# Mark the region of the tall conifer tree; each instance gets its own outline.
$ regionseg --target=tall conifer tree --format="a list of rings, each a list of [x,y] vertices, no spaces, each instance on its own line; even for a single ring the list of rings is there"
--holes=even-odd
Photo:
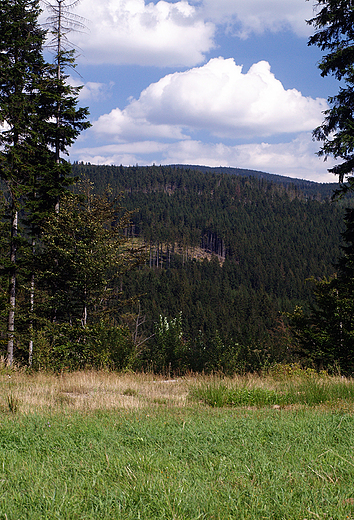
[[[45,62],[43,56],[43,47],[46,33],[38,24],[38,16],[40,12],[38,0],[0,0],[0,120],[3,128],[0,134],[0,177],[6,182],[10,204],[11,221],[10,256],[8,264],[9,280],[9,302],[7,364],[12,364],[14,347],[15,331],[16,288],[18,265],[17,257],[19,240],[18,233],[20,208],[25,216],[24,223],[27,227],[27,235],[31,236],[32,249],[34,254],[35,240],[40,234],[44,220],[59,201],[60,196],[70,183],[71,166],[68,162],[58,157],[58,150],[67,154],[67,148],[71,145],[82,130],[90,125],[87,121],[88,109],[77,107],[79,89],[72,87],[66,83],[67,77],[62,74],[58,78],[56,62],[51,65]],[[32,275],[31,290],[31,308],[34,301],[34,275]],[[73,61],[73,57],[62,56],[63,62]],[[58,118],[58,106],[61,110]]]
[[[317,0],[318,14],[308,22],[315,27],[315,33],[309,40],[309,45],[316,45],[323,51],[329,51],[323,57],[319,64],[322,76],[332,75],[342,83],[336,96],[332,96],[328,100],[331,107],[325,113],[324,123],[313,131],[314,137],[323,143],[318,155],[326,157],[330,155],[343,161],[328,171],[338,175],[341,185],[337,193],[341,195],[349,190],[354,191],[354,8],[352,0]],[[354,348],[354,215],[353,209],[348,209],[345,221],[346,229],[343,235],[344,240],[343,255],[337,263],[338,275],[329,280],[315,281],[315,304],[310,315],[306,317],[301,308],[297,308],[292,316],[293,329],[299,340],[301,353],[318,365],[327,367],[336,364],[340,369],[349,373],[354,370],[353,354]]]
[[[11,234],[10,243],[10,255],[8,268],[9,274],[9,303],[7,360],[10,365],[13,361],[15,325],[18,234],[19,211],[28,191],[28,184],[32,174],[33,163],[31,159],[35,151],[36,138],[33,133],[33,122],[37,117],[38,83],[42,75],[45,66],[42,54],[42,47],[45,33],[38,24],[37,20],[39,12],[37,0],[0,0],[0,120],[3,126],[0,136],[1,153],[0,160],[0,177],[6,182],[10,203]]]

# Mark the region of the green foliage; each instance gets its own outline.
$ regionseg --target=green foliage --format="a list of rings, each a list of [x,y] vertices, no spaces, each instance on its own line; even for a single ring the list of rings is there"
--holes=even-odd
[[[347,374],[353,372],[354,368],[353,352],[354,344],[354,218],[354,209],[347,209],[345,223],[347,228],[343,234],[345,244],[342,248],[344,253],[337,263],[338,272],[336,277],[327,280],[315,281],[315,303],[310,314],[306,314],[301,307],[296,308],[291,317],[291,323],[300,348],[299,350],[304,359],[311,362],[317,367],[332,368]]]
[[[354,19],[353,6],[351,0],[318,0],[317,5],[318,13],[308,22],[315,27],[315,33],[309,40],[309,45],[315,45],[326,52],[319,64],[322,76],[332,75],[341,82],[338,94],[328,99],[331,108],[325,111],[324,123],[313,131],[314,137],[323,143],[318,155],[326,157],[330,155],[343,161],[329,170],[339,176],[340,187],[337,191],[337,196],[354,190],[354,135],[353,131],[354,125],[354,33],[353,29]],[[335,366],[344,373],[352,373],[354,369],[353,355],[354,337],[354,271],[353,234],[354,218],[353,209],[348,209],[346,216],[346,229],[343,235],[346,245],[343,249],[344,254],[338,263],[338,276],[328,280],[324,279],[315,285],[315,304],[310,314],[306,314],[301,308],[297,308],[291,318],[294,331],[299,342],[301,354],[317,366],[331,367]]]
[[[294,335],[299,344],[298,352],[302,361],[318,368],[333,369],[345,369],[343,346],[344,336],[343,323],[341,319],[343,307],[343,301],[338,299],[337,278],[328,280],[314,281],[315,285],[314,292],[315,298],[315,302],[310,314],[304,312],[301,306],[296,307],[294,311],[290,316],[290,323],[293,329]],[[351,367],[347,366],[347,370]]]
[[[144,357],[150,361],[152,370],[159,372],[184,372],[188,366],[188,346],[183,338],[182,323],[182,311],[174,318],[168,318],[160,315],[158,323],[155,326],[155,334],[153,339],[152,346],[148,351],[144,353]]]
[[[135,267],[142,260],[142,251],[133,245],[131,241],[124,236],[124,230],[129,223],[130,213],[123,211],[118,200],[110,201],[107,194],[103,196],[93,196],[89,185],[86,193],[75,195],[69,195],[62,199],[60,213],[53,213],[46,222],[42,239],[42,250],[36,262],[40,269],[38,273],[40,284],[48,296],[44,301],[42,312],[50,319],[61,322],[73,323],[80,319],[83,327],[90,321],[100,320],[102,316],[110,314],[117,305],[119,300],[118,284],[123,273]]]
[[[128,210],[139,209],[133,215],[126,233],[146,246],[147,256],[145,265],[123,277],[121,287],[124,298],[138,294],[144,318],[144,337],[152,336],[161,315],[175,317],[181,310],[183,317],[183,335],[187,348],[184,359],[189,369],[208,372],[222,370],[228,373],[259,370],[275,362],[295,361],[299,358],[293,340],[287,330],[286,312],[292,312],[296,305],[302,305],[306,312],[312,297],[311,288],[303,281],[311,276],[332,276],[334,263],[340,254],[340,232],[343,228],[343,205],[328,203],[328,191],[321,193],[322,185],[311,185],[311,192],[302,192],[301,187],[271,183],[261,178],[244,177],[225,173],[204,172],[167,166],[155,167],[122,167],[73,164],[73,171],[80,176],[86,175],[94,184],[97,192],[102,193],[108,183],[112,189],[112,196],[124,191],[124,204]],[[159,352],[153,345],[155,337],[142,345],[143,351],[139,359],[147,363],[150,351]],[[157,366],[178,364],[172,353]]]
[[[34,342],[35,348],[33,362],[33,368],[39,370],[46,370],[58,372],[66,370],[72,371],[86,368],[124,370],[130,367],[135,359],[135,349],[128,329],[122,326],[113,325],[102,321],[82,328],[81,323],[75,326],[66,324],[49,324],[35,332]]]
[[[331,108],[325,111],[325,121],[314,132],[314,137],[324,143],[318,155],[331,156],[345,161],[328,170],[338,175],[341,183],[348,177],[350,190],[353,186],[354,150],[353,128],[354,122],[354,71],[353,67],[354,61],[353,53],[354,43],[354,14],[351,0],[318,0],[317,5],[320,9],[316,16],[308,22],[314,26],[316,32],[309,40],[309,45],[316,45],[323,51],[328,51],[319,63],[322,76],[332,75],[342,83],[338,94],[329,98]],[[343,186],[344,191],[348,188]]]
[[[245,358],[242,354],[242,348],[238,343],[224,342],[218,330],[213,331],[207,335],[200,329],[195,338],[190,338],[190,357],[189,366],[193,371],[209,373],[214,372],[222,372],[225,374],[232,374],[243,371],[245,363]],[[252,366],[252,370],[258,367]]]
[[[96,196],[92,194],[90,184],[85,184],[82,194],[71,194],[61,198],[60,213],[53,212],[44,225],[40,254],[36,255],[36,276],[38,287],[32,320],[34,324],[34,340],[33,367],[57,370],[67,369],[72,370],[89,366],[97,368],[106,367],[121,369],[129,367],[134,361],[135,353],[128,329],[118,324],[112,315],[118,319],[120,277],[141,262],[142,251],[123,235],[131,214],[121,209],[118,200],[110,201],[108,195]]]
[[[60,152],[66,152],[82,130],[91,125],[86,121],[88,110],[77,108],[79,89],[72,87],[66,83],[67,75],[58,72],[57,67],[46,63],[43,56],[43,49],[46,33],[38,23],[40,9],[38,0],[0,0],[0,121],[4,128],[0,135],[0,179],[9,203],[6,215],[10,221],[7,257],[8,261],[0,261],[9,279],[7,362],[12,365],[15,343],[19,337],[18,323],[23,309],[18,304],[25,293],[30,299],[23,306],[33,314],[35,283],[33,268],[35,249],[43,227],[44,221],[55,205],[58,211],[58,200],[72,181],[70,165],[59,156]],[[60,58],[62,70],[69,64],[74,65],[72,55],[64,53]],[[21,295],[18,290],[24,282],[32,288]],[[32,330],[32,317],[28,318],[27,329]]]

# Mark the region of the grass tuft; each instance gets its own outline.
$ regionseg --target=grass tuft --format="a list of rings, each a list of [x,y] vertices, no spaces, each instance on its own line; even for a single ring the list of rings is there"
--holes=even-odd
[[[13,393],[9,393],[11,394],[8,394],[6,399],[8,407],[8,409],[12,414],[16,414],[19,410],[20,405],[20,401]]]
[[[121,395],[134,397],[138,396],[138,391],[136,389],[130,388],[126,388],[122,393],[123,394]]]
[[[225,380],[217,377],[205,380],[192,386],[189,393],[189,398],[195,401],[201,401],[206,404],[213,407],[238,406],[252,406],[261,407],[275,405],[281,406],[298,404],[310,406],[325,404],[335,404],[339,401],[354,403],[354,381],[349,379],[319,375],[312,371],[303,373],[297,376],[283,378],[275,380],[269,377],[238,378]]]
[[[250,388],[244,385],[240,386],[230,386],[222,381],[215,379],[208,383],[202,383],[193,387],[190,392],[190,397],[195,400],[201,401],[213,407],[236,406],[263,406],[279,404],[282,400],[282,396],[278,395],[274,390],[258,387]]]

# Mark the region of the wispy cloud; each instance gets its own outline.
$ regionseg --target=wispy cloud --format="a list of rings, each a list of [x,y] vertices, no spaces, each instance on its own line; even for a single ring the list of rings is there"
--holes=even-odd
[[[79,101],[91,101],[89,100],[97,101],[101,101],[106,98],[110,97],[112,88],[115,82],[111,81],[108,83],[92,82],[88,82],[84,83],[80,78],[70,76],[67,81],[71,86],[78,87],[82,87],[79,94]]]

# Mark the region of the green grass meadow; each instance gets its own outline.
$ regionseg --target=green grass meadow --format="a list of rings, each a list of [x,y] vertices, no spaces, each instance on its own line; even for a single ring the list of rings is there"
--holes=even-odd
[[[0,410],[0,520],[45,519],[76,520],[101,519],[181,519],[251,519],[307,520],[324,519],[354,519],[354,426],[353,403],[348,397],[333,404],[316,406],[294,405],[274,408],[274,405],[254,406],[209,406],[193,398],[196,386],[193,382],[184,405],[169,404],[168,400],[157,399],[138,408],[86,409],[75,410],[64,405],[23,413],[13,387],[12,401],[19,405],[11,411],[9,403]]]

